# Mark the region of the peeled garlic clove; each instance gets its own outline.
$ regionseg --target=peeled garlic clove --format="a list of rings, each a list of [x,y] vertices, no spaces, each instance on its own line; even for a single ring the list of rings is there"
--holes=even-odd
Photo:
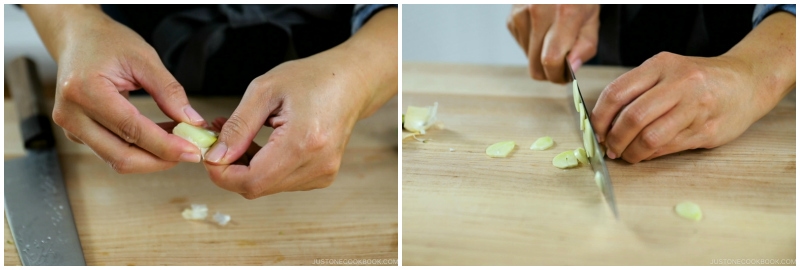
[[[531,145],[530,149],[535,150],[545,150],[553,146],[553,140],[550,136],[546,136],[538,139]]]
[[[215,132],[199,127],[193,126],[189,124],[185,123],[178,123],[173,130],[173,134],[178,136],[194,144],[199,148],[208,148],[216,141],[218,136]]]
[[[409,106],[404,116],[403,121],[403,127],[407,130],[413,133],[425,134],[426,130],[433,125],[436,120],[436,116],[438,107],[438,102],[434,102],[434,105],[431,107],[421,107]]]
[[[675,212],[680,216],[687,219],[697,221],[702,219],[702,212],[700,208],[697,204],[688,201],[680,203],[675,206]]]
[[[503,142],[499,142],[487,147],[486,151],[486,155],[490,156],[491,157],[506,157],[513,150],[515,146],[515,142],[513,141],[505,141]]]
[[[594,178],[598,187],[602,189],[603,184],[603,176],[601,172],[599,171],[597,171]]]
[[[577,80],[573,80],[573,95],[575,107],[576,111],[579,111],[579,105],[581,102],[580,94],[578,89]]]
[[[577,166],[578,162],[575,156],[573,151],[565,151],[554,157],[552,162],[555,167],[563,169]]]
[[[574,150],[573,153],[576,158],[581,164],[588,165],[589,163],[589,161],[587,157],[586,152],[583,148],[578,148]]]
[[[415,133],[418,132],[424,134],[425,125],[428,120],[430,116],[430,108],[418,107],[412,106],[408,106],[405,116],[403,120],[403,127],[407,130]]]
[[[594,147],[594,135],[591,129],[591,127],[588,121],[588,119],[583,119],[585,127],[583,137],[583,141],[585,152],[586,152],[586,156],[590,158],[593,156],[594,150],[593,145]]]
[[[581,102],[579,109],[581,122],[580,120],[580,130],[584,130],[586,125],[585,126],[586,121],[583,120],[587,119],[587,117],[583,104]]]

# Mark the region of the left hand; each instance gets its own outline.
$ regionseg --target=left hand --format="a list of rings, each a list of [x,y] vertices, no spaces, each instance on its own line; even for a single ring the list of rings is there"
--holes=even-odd
[[[373,15],[371,19],[346,41],[335,47],[307,58],[284,63],[255,79],[248,87],[242,100],[229,119],[214,121],[217,127],[222,123],[219,139],[206,155],[205,165],[213,182],[223,188],[240,194],[249,199],[286,191],[312,190],[329,186],[333,181],[339,169],[344,150],[356,121],[372,114],[397,93],[398,56],[397,49],[397,8],[386,8]],[[267,143],[260,149],[251,142],[263,124],[275,128]]]
[[[601,94],[591,116],[593,125],[601,143],[606,142],[607,154],[611,159],[620,157],[629,162],[634,163],[689,149],[717,147],[733,140],[743,133],[749,126],[772,110],[782,98],[796,87],[795,16],[787,12],[776,12],[765,19],[734,47],[721,56],[708,58],[688,57],[667,53],[661,53],[653,57],[608,85]]]
[[[212,180],[220,187],[240,194],[246,198],[251,199],[284,191],[296,191],[323,188],[331,184],[339,169],[341,158],[353,127],[358,119],[366,97],[354,83],[353,74],[342,68],[348,64],[340,58],[338,52],[333,50],[304,59],[284,63],[254,80],[248,87],[238,107],[222,126],[218,142],[207,152],[205,165]],[[263,124],[275,128],[268,142],[249,160],[249,164],[234,164],[244,156]]]
[[[723,56],[707,58],[689,57],[668,53],[660,53],[614,81],[602,92],[591,116],[597,134],[601,143],[606,142],[607,156],[613,159],[619,157],[629,162],[634,163],[689,149],[717,147],[731,141],[739,136],[753,123],[771,110],[758,94],[759,88],[749,74],[745,63],[732,57]]]

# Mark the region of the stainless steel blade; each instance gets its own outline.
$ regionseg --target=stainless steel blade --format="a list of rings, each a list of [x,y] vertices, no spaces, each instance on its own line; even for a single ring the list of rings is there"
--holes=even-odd
[[[600,146],[598,142],[597,135],[592,132],[594,135],[592,142],[594,146],[593,149],[594,149],[592,157],[589,157],[590,164],[594,172],[600,172],[603,176],[601,190],[604,198],[613,213],[615,218],[619,219],[616,203],[610,176],[606,165],[604,159],[605,154],[600,152]],[[580,123],[580,113],[572,109],[574,106],[573,84],[577,79],[573,70],[568,61],[565,61],[566,65],[565,75],[568,82],[567,87],[569,107],[577,121],[574,123]],[[579,98],[588,118],[589,111],[582,95],[578,84],[578,92]],[[577,125],[576,127],[581,138],[583,138],[583,133]],[[590,127],[585,127],[594,130],[591,120],[589,120]]]
[[[5,207],[7,219],[21,260],[23,265],[85,265],[83,251],[79,239],[65,187],[55,148],[44,150],[28,150],[25,157],[4,162],[5,170]]]

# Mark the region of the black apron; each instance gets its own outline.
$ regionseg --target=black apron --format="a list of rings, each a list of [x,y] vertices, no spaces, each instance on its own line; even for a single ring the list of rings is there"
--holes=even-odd
[[[222,95],[242,95],[252,80],[285,61],[309,56],[329,49],[344,42],[351,34],[350,30],[353,5],[103,5],[104,11],[117,21],[126,25],[139,34],[155,48],[167,68],[185,88],[187,94]]]
[[[663,51],[689,56],[713,57],[723,54],[744,38],[752,29],[752,18],[755,5],[601,5],[600,18],[600,33],[597,56],[587,63],[607,65],[638,66],[647,59]]]

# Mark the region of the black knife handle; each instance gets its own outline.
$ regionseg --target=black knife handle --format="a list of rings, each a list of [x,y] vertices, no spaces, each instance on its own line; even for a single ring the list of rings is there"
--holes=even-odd
[[[5,79],[11,91],[12,98],[15,103],[20,122],[22,137],[25,149],[44,149],[51,148],[55,145],[55,141],[52,130],[51,125],[44,102],[42,86],[37,72],[35,63],[28,58],[23,56],[15,59],[7,66]]]

